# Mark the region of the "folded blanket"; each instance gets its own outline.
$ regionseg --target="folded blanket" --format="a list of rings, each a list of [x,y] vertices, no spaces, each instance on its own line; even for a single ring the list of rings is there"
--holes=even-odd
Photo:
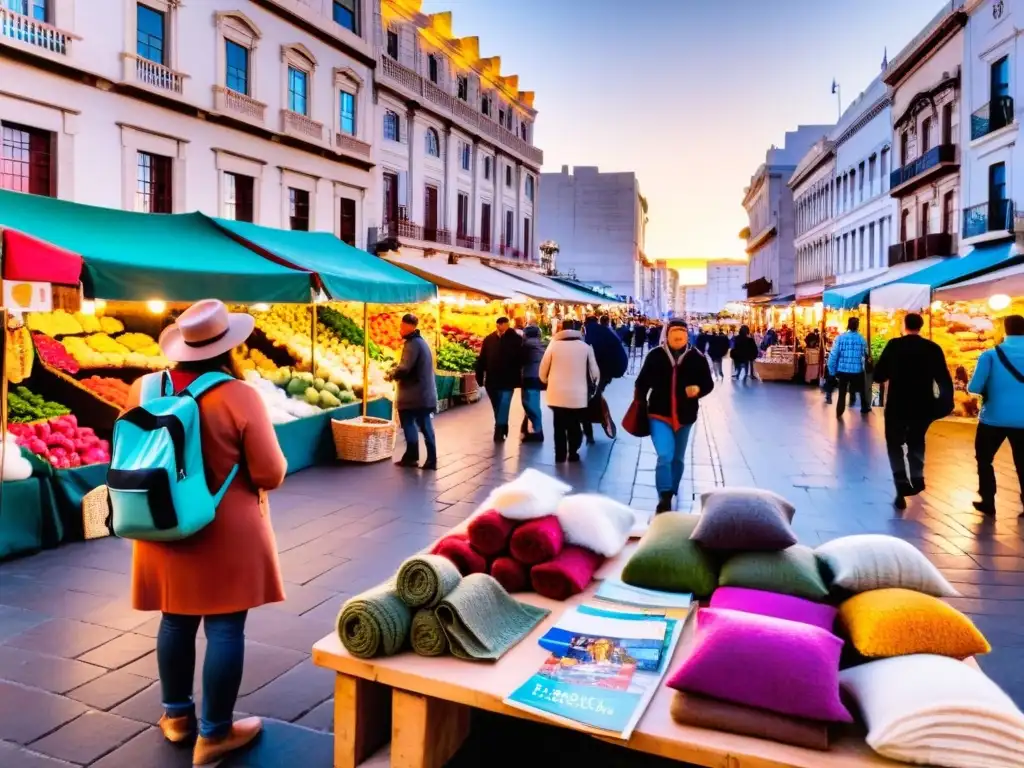
[[[513,557],[525,565],[533,565],[549,561],[561,552],[564,546],[564,536],[562,528],[556,516],[551,515],[526,522],[514,531],[510,541],[510,550]]]
[[[403,601],[411,608],[425,607],[432,609],[453,589],[457,586],[462,577],[459,570],[451,560],[441,555],[422,555],[407,559],[399,568],[396,578],[396,590]]]
[[[491,565],[490,574],[507,592],[512,593],[528,591],[530,587],[528,567],[511,557],[498,557]]]
[[[792,717],[694,694],[676,692],[672,701],[670,711],[672,719],[679,724],[755,737],[816,750],[829,750],[828,724],[822,722]]]
[[[560,502],[555,513],[565,534],[566,543],[580,546],[607,557],[614,557],[623,549],[636,522],[636,516],[629,507],[606,496],[594,494],[579,494],[564,497]]]
[[[447,654],[449,650],[448,641],[434,610],[427,608],[421,608],[413,615],[410,632],[410,643],[414,652],[421,656],[434,657]]]
[[[488,510],[474,517],[468,525],[468,537],[475,551],[491,558],[507,550],[510,537],[517,524],[515,521],[504,518],[497,510]]]
[[[436,614],[448,639],[451,651],[456,657],[473,660],[497,660],[524,637],[548,615],[551,611],[518,602],[511,598],[495,579],[485,574],[474,574],[466,577],[437,607]]]
[[[337,630],[342,643],[349,653],[359,658],[369,658],[393,655],[402,649],[409,635],[411,620],[411,611],[398,595],[393,580],[349,599],[344,603],[337,619]]]
[[[562,497],[570,491],[571,487],[556,479],[531,468],[526,470],[518,478],[494,489],[480,506],[477,511],[497,510],[505,518],[519,521],[533,519],[554,513]]]
[[[452,535],[446,537],[436,544],[431,554],[441,555],[455,564],[461,575],[465,576],[475,573],[485,573],[487,569],[487,559],[473,549],[467,535]]]
[[[533,567],[530,572],[531,581],[534,591],[543,596],[557,600],[564,600],[583,591],[589,584],[594,574],[605,560],[601,555],[577,546],[566,546],[554,560]]]

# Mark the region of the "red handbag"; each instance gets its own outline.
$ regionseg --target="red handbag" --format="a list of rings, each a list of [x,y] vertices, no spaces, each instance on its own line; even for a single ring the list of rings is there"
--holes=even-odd
[[[647,437],[651,434],[649,417],[647,410],[647,404],[641,400],[634,399],[627,410],[622,421],[622,427],[628,433],[636,437]]]

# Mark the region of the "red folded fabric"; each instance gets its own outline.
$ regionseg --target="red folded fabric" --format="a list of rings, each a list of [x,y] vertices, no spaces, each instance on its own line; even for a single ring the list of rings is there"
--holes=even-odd
[[[478,573],[487,573],[488,565],[486,558],[473,549],[469,540],[465,534],[457,534],[443,538],[434,548],[432,553],[446,557],[455,565],[463,576]]]
[[[530,585],[529,580],[528,567],[509,557],[505,556],[495,559],[491,566],[490,575],[509,593],[529,591]]]
[[[518,527],[513,533],[510,540],[510,549],[512,556],[525,565],[535,565],[554,559],[564,548],[564,532],[557,517],[551,515],[529,521]]]
[[[478,553],[492,557],[507,550],[509,539],[516,526],[516,522],[505,518],[496,510],[489,510],[473,518],[468,525],[468,536],[473,547]]]
[[[587,587],[596,571],[605,560],[602,556],[581,547],[571,545],[566,547],[551,561],[534,566],[530,572],[531,581],[534,591],[543,596],[557,600],[564,600],[583,591]]]

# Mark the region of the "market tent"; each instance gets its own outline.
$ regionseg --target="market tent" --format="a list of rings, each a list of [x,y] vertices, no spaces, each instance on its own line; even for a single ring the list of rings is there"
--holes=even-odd
[[[1014,244],[1005,242],[978,246],[965,256],[943,259],[923,270],[919,270],[894,280],[887,280],[885,284],[871,291],[871,306],[889,310],[921,310],[932,302],[932,291],[958,281],[985,274],[1003,266],[1020,260],[1020,255]]]
[[[347,244],[330,233],[284,230],[224,219],[213,219],[216,224],[245,244],[291,267],[317,273],[327,294],[334,300],[387,304],[419,303],[436,297],[437,291],[434,285],[373,255]]]
[[[572,304],[596,304],[595,297],[587,292],[581,291],[557,281],[547,276],[528,270],[509,266],[492,264],[492,268],[530,284],[535,297]],[[541,292],[546,293],[544,297],[539,296]]]
[[[393,254],[388,256],[389,261],[441,288],[482,294],[495,299],[527,300],[531,297],[529,284],[485,266],[478,260],[462,258],[457,264],[448,263],[447,256],[435,257],[422,257]]]
[[[836,310],[846,310],[855,309],[866,302],[870,294],[874,298],[873,289],[938,264],[946,260],[942,257],[931,257],[917,261],[904,263],[893,266],[887,271],[864,280],[834,287],[824,292],[823,297],[824,308]]]
[[[616,297],[606,295],[579,283],[566,278],[556,277],[554,280],[561,285],[571,288],[575,291],[579,292],[585,296],[589,296],[589,300],[587,303],[612,306],[626,306],[625,302]]]
[[[1001,294],[1013,297],[1024,295],[1024,263],[1004,268],[980,277],[950,284],[943,288],[934,292],[934,298],[943,301],[970,301],[985,300],[995,295]]]
[[[114,300],[143,300],[158,299],[183,302],[215,297],[228,302],[309,302],[312,274],[279,265],[240,245],[202,214],[144,214],[78,204],[46,197],[0,190],[0,228],[12,228],[80,255],[84,260],[82,280],[86,296]]]

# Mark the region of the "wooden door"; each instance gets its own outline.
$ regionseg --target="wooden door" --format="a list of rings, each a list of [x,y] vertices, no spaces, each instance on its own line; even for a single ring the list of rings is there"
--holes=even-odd
[[[481,229],[480,233],[481,243],[481,249],[485,251],[490,251],[491,245],[492,222],[491,221],[491,205],[488,203],[483,203],[481,209]]]
[[[424,237],[426,240],[435,241],[437,237],[438,223],[438,191],[437,187],[427,185],[425,188],[425,206],[424,229]]]
[[[393,173],[383,173],[383,180],[384,212],[384,224],[386,228],[396,226],[399,218],[399,194],[399,182],[398,175]]]
[[[356,208],[355,201],[347,198],[339,198],[340,206],[339,237],[342,241],[352,246],[356,246]]]

